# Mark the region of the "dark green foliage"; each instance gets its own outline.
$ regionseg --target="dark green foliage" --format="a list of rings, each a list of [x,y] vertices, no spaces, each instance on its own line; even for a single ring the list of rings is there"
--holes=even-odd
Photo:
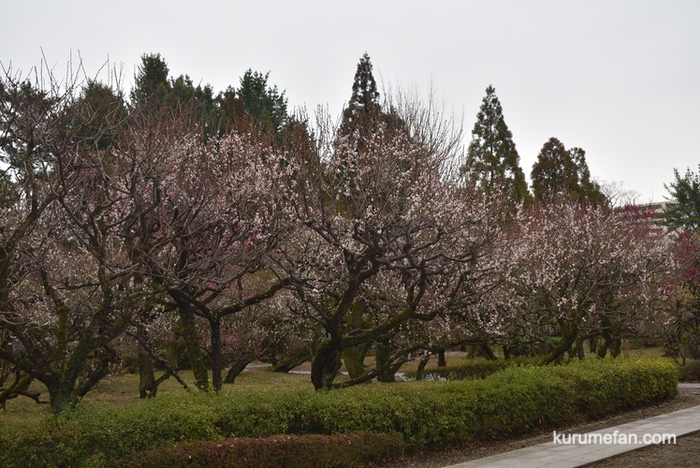
[[[262,73],[248,69],[240,80],[240,85],[238,89],[230,86],[223,92],[218,95],[217,100],[221,118],[221,130],[242,133],[254,133],[266,137],[276,148],[297,153],[312,158],[315,149],[305,119],[288,114],[288,102],[284,91],[280,92],[276,85],[270,85],[268,81],[270,73]]]
[[[145,54],[141,57],[142,61],[135,76],[135,83],[131,93],[131,99],[133,104],[142,104],[147,100],[163,100],[168,92],[170,87],[168,81],[169,73],[169,69],[166,62],[159,54]]]
[[[180,75],[177,79],[170,79],[169,86],[170,89],[167,97],[167,101],[171,107],[179,111],[186,110],[191,111],[194,115],[204,126],[206,133],[210,134],[214,134],[218,131],[219,127],[220,114],[214,94],[213,88],[209,85],[202,86],[197,84],[196,88],[191,78],[187,75]]]
[[[585,151],[579,148],[566,149],[562,142],[555,138],[551,138],[544,145],[540,152],[531,172],[531,177],[535,201],[541,203],[552,203],[562,198],[569,199],[585,204],[599,205],[605,201],[605,197],[600,190],[599,185],[590,179],[590,172],[585,159]]]
[[[340,130],[340,135],[349,135],[355,132],[359,132],[361,137],[365,137],[377,130],[378,119],[382,113],[377,85],[372,72],[372,66],[369,55],[365,52],[358,63],[352,87],[352,95],[345,110],[343,112]]]
[[[266,438],[242,438],[230,439],[217,442],[203,441],[184,443],[158,450],[136,453],[131,457],[108,463],[107,466],[130,467],[182,467],[187,466],[210,467],[252,468],[259,467],[301,468],[352,467],[363,466],[368,462],[380,462],[403,455],[405,444],[399,436],[390,434],[339,434],[334,436],[315,435],[293,436],[278,436]]]
[[[53,140],[57,139],[50,133],[59,130],[57,123],[64,120],[60,114],[56,100],[52,100],[46,92],[28,82],[17,82],[10,80],[0,80],[0,207],[10,207],[26,196],[21,193],[22,181],[29,181],[42,172],[42,166],[50,164],[52,160],[52,152],[44,145],[37,145],[33,142],[41,139],[45,131]],[[8,271],[5,267],[6,256],[0,254],[0,275]],[[7,248],[6,244],[1,246],[0,253]]]
[[[503,194],[510,198],[512,205],[524,202],[529,203],[531,200],[524,174],[520,166],[519,157],[512,135],[505,122],[501,105],[493,87],[489,86],[486,90],[485,96],[472,131],[472,140],[469,146],[467,161],[463,170],[478,189],[487,195],[499,196]]]
[[[525,433],[533,428],[573,422],[583,417],[599,416],[672,398],[677,394],[678,370],[676,363],[666,360],[609,360],[591,359],[560,366],[512,366],[481,380],[360,386],[342,390],[315,392],[206,394],[145,400],[133,407],[116,410],[81,410],[50,419],[47,425],[0,427],[0,466],[96,465],[140,451],[158,449],[185,441],[205,440],[216,441],[233,437],[270,437],[282,434],[318,434],[331,435],[357,433],[396,434],[411,447],[453,445],[476,439],[496,438]]]
[[[240,86],[237,93],[242,102],[248,116],[260,127],[271,134],[275,134],[281,131],[289,119],[287,112],[287,100],[283,92],[279,92],[276,86],[269,86],[268,83],[269,72],[265,74],[258,72],[254,72],[249,68],[240,80]]]
[[[135,85],[131,92],[131,105],[141,112],[149,113],[162,112],[166,114],[183,115],[193,120],[195,124],[202,124],[206,134],[214,134],[218,132],[220,125],[220,115],[213,89],[210,85],[203,86],[199,85],[195,86],[191,78],[187,75],[181,75],[176,78],[170,78],[167,64],[160,54],[144,54],[142,58],[142,62],[135,76]]]
[[[210,135],[232,130],[242,133],[249,133],[255,128],[274,138],[276,143],[280,144],[292,137],[292,133],[299,131],[300,125],[306,131],[305,121],[295,120],[288,114],[287,99],[284,92],[280,92],[277,87],[268,84],[269,72],[265,74],[248,69],[240,80],[239,88],[228,87],[225,92],[215,95],[213,88],[209,85],[195,85],[189,75],[181,75],[176,78],[169,77],[169,68],[160,54],[147,54],[142,56],[142,62],[135,76],[135,85],[131,92],[132,105],[142,111],[152,112],[165,110],[175,114],[184,114],[195,119],[195,123],[203,125],[206,134]]]
[[[684,176],[682,178],[677,169],[674,169],[674,176],[675,180],[671,183],[665,186],[670,195],[669,201],[671,202],[665,208],[663,212],[662,217],[664,224],[673,230],[678,230],[694,232],[700,232],[700,173],[694,173],[688,168]]]
[[[2,169],[4,178],[11,179],[4,173],[9,165],[14,171],[13,177],[22,180],[28,177],[28,169],[33,169],[38,175],[43,165],[53,161],[52,147],[48,144],[36,144],[44,139],[51,141],[58,139],[56,134],[65,127],[70,118],[68,99],[51,95],[28,81],[18,82],[9,80],[0,80],[0,137],[0,160],[3,164]],[[25,166],[23,158],[28,158],[30,164]]]
[[[113,146],[119,136],[116,130],[121,127],[121,123],[127,116],[127,110],[121,94],[104,84],[90,79],[82,89],[78,102],[74,105],[76,120],[75,124],[79,128],[78,135],[86,145],[92,145],[101,150],[106,150]]]
[[[700,382],[700,360],[694,360],[680,367],[679,371],[680,373],[680,380],[686,382]]]
[[[591,359],[582,361],[576,360],[564,366],[551,367],[552,374],[573,383],[576,395],[576,404],[580,412],[591,417],[596,417],[615,412],[629,409],[660,401],[671,399],[677,395],[677,385],[679,377],[678,365],[669,360],[658,360]]]

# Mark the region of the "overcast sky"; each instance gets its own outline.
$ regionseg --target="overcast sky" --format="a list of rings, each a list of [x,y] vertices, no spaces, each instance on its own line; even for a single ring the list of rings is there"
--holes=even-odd
[[[127,0],[104,2],[97,0],[0,0],[3,18],[0,30],[0,63],[25,73],[42,62],[42,52],[55,73],[63,76],[70,57],[77,64],[79,54],[89,75],[94,75],[107,60],[114,69],[121,70],[128,90],[143,53],[161,53],[173,76],[188,74],[195,83],[210,84],[216,92],[237,84],[247,68],[270,73],[269,83],[285,91],[291,108],[306,107],[311,113],[320,104],[337,116],[350,95],[356,65],[365,50],[370,55],[377,80],[393,87],[414,88],[426,93],[432,87],[438,100],[464,120],[466,134],[470,133],[487,86],[494,85],[521,159],[523,170],[528,175],[543,144],[551,137],[558,137],[566,147],[583,147],[593,177],[604,183],[617,182],[637,193],[639,202],[663,200],[668,194],[663,185],[673,180],[673,168],[698,170],[700,159],[700,0],[622,0],[550,1],[504,0],[463,1],[363,0],[345,1],[321,0],[233,1]]]

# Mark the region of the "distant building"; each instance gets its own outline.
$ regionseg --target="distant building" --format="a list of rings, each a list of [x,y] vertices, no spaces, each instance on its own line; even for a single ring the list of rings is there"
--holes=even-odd
[[[631,205],[632,208],[637,209],[641,211],[645,211],[649,210],[653,211],[654,216],[655,220],[655,224],[659,227],[663,229],[665,236],[670,234],[668,227],[663,224],[662,215],[667,206],[668,206],[674,202],[662,201],[664,202],[656,202],[640,204]]]

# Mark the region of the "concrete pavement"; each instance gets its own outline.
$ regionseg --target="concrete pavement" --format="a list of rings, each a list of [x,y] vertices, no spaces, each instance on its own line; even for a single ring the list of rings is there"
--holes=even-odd
[[[649,435],[658,440],[664,435],[672,434],[677,437],[700,431],[700,406],[693,407],[588,433],[571,435],[567,432],[559,433],[557,438],[553,432],[551,442],[532,446],[454,465],[446,468],[485,468],[508,467],[529,468],[552,467],[562,468],[577,467],[618,455],[625,452],[652,445]],[[683,388],[700,388],[700,384],[679,384]]]

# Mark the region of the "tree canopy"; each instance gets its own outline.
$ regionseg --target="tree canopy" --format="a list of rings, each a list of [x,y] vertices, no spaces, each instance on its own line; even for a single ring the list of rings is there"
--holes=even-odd
[[[131,92],[131,99],[133,103],[139,103],[156,98],[160,100],[164,99],[170,87],[168,82],[169,74],[169,69],[166,62],[159,54],[144,54],[141,58],[142,62],[138,69],[136,74],[134,87]]]
[[[674,168],[674,181],[664,186],[671,196],[667,199],[671,202],[666,206],[662,214],[662,218],[665,225],[674,230],[678,230],[696,232],[700,232],[700,173],[695,173],[688,168],[682,177],[678,170]]]
[[[556,138],[552,137],[544,144],[532,169],[531,177],[535,201],[541,203],[552,203],[562,198],[567,198],[580,203],[596,205],[603,203],[605,198],[598,184],[591,180],[588,166],[585,159],[585,153],[583,149],[574,147],[567,150],[562,142]]]
[[[365,52],[358,63],[352,86],[352,94],[347,106],[343,112],[340,133],[344,135],[348,135],[359,130],[363,135],[373,129],[372,122],[376,122],[382,111],[380,101],[380,95],[377,89],[377,84],[373,74],[373,67],[369,55]]]
[[[239,97],[243,103],[247,113],[254,122],[265,130],[273,134],[281,131],[289,119],[287,111],[287,99],[284,92],[279,92],[276,85],[271,86],[268,84],[269,72],[264,74],[248,69],[240,80],[240,85],[237,92]]]
[[[279,360],[289,342],[300,342],[305,360],[312,356],[311,380],[316,389],[358,384],[375,378],[389,383],[405,361],[466,343],[488,350],[490,344],[509,345],[521,340],[542,342],[555,331],[564,338],[550,359],[556,359],[585,334],[613,343],[665,312],[658,304],[672,294],[666,276],[667,245],[650,219],[597,206],[603,197],[590,176],[583,149],[568,149],[554,137],[545,144],[532,174],[538,206],[503,216],[515,201],[528,196],[515,147],[493,87],[489,87],[473,133],[470,155],[476,190],[467,190],[463,180],[449,172],[463,155],[461,134],[429,104],[380,102],[368,54],[358,64],[351,98],[338,128],[320,120],[311,139],[305,122],[288,116],[286,96],[268,83],[268,75],[248,70],[236,88],[216,97],[209,86],[196,86],[186,74],[173,79],[159,54],[143,56],[129,104],[119,90],[78,77],[62,90],[0,76],[0,365],[16,374],[21,386],[0,390],[0,395],[20,395],[34,379],[45,384],[55,413],[71,407],[121,361],[138,362],[141,396],[155,396],[154,363],[185,385],[177,371],[187,365],[199,390],[219,390],[236,373],[254,359]],[[671,184],[673,196],[682,201],[686,190],[697,194],[698,176],[690,173]],[[335,382],[343,363],[351,379]],[[375,350],[374,366],[363,363],[368,350]]]
[[[472,131],[472,140],[468,148],[467,161],[463,169],[478,189],[489,195],[504,193],[511,198],[514,203],[530,202],[530,196],[524,174],[520,166],[518,153],[511,132],[505,122],[501,105],[493,87],[489,85],[477,116],[477,120]]]

